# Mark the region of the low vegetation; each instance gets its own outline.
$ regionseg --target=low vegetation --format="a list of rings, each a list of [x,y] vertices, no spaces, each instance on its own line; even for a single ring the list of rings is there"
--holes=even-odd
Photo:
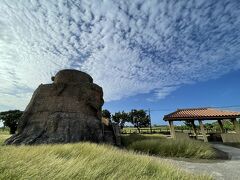
[[[127,147],[133,143],[136,142],[143,140],[147,140],[154,139],[158,140],[165,139],[165,137],[163,135],[159,134],[146,134],[142,135],[138,134],[132,134],[128,135],[122,135],[121,142],[122,140],[122,145],[125,147]]]
[[[0,128],[0,149],[2,144],[3,146],[4,141],[11,136],[9,133],[9,128]]]
[[[223,143],[226,145],[231,146],[237,148],[239,148],[240,150],[240,143]]]
[[[140,128],[141,135],[142,134],[148,134],[152,132],[152,133],[159,134],[167,133],[167,131],[170,135],[170,132],[168,126],[158,126],[160,127],[155,127],[149,128],[151,127],[146,127]],[[125,127],[122,129],[122,133],[127,134],[135,133],[139,133],[139,129],[138,129],[134,127]]]
[[[140,155],[115,148],[111,146],[103,145],[99,145],[91,143],[77,143],[75,144],[53,145],[25,146],[0,146],[0,179],[80,179],[190,179],[212,179],[208,176],[197,176],[183,171],[164,161],[160,162],[160,161],[148,156]],[[8,135],[0,134],[0,141],[3,142]]]
[[[125,147],[128,149],[149,154],[156,155],[164,157],[181,157],[185,158],[206,159],[213,159],[217,158],[217,154],[216,150],[212,148],[209,144],[198,141],[187,139],[189,140],[183,139],[174,140],[170,139],[167,139],[162,136],[157,136],[155,135],[151,136],[132,134],[134,135],[127,135],[123,137],[123,142]]]

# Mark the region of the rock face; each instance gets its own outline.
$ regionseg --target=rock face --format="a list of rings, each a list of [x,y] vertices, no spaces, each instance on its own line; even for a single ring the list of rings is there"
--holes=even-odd
[[[103,126],[101,122],[101,109],[104,102],[103,99],[103,92],[101,87],[93,83],[93,80],[91,76],[83,72],[75,70],[62,70],[57,73],[55,77],[52,78],[53,82],[52,84],[41,84],[36,90],[22,117],[18,127],[18,133],[6,140],[5,144],[31,144],[54,143],[63,143],[84,141],[103,142],[104,140]]]

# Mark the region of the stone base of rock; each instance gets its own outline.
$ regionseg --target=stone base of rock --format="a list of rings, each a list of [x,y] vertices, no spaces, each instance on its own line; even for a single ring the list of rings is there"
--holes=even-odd
[[[121,146],[121,140],[120,127],[117,125],[113,124],[105,125],[104,123],[103,127],[104,137],[104,142],[114,145]]]

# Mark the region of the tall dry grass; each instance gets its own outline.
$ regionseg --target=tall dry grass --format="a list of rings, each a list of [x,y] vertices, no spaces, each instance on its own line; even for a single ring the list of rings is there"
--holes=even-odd
[[[166,162],[160,162],[151,157],[137,154],[118,149],[114,147],[106,145],[99,145],[91,143],[78,143],[74,144],[45,145],[33,146],[0,146],[0,179],[77,179],[152,179],[211,179],[207,176],[199,176],[187,173]]]
[[[179,139],[175,140],[171,139],[167,139],[161,136],[142,135],[132,134],[133,135],[124,136],[122,140],[125,147],[128,149],[149,154],[158,155],[162,157],[182,157],[186,158],[205,159],[214,159],[218,156],[217,155],[216,151],[210,144],[199,141],[188,139]]]

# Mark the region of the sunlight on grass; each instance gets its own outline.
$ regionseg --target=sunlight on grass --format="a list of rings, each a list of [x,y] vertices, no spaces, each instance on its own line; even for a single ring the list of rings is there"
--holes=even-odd
[[[122,150],[120,150],[114,147],[106,145],[99,145],[91,143],[77,143],[75,144],[47,145],[31,146],[0,146],[0,179],[80,179],[190,179],[211,179],[207,176],[198,176],[185,172],[166,162],[159,162],[159,160],[155,160],[151,157],[140,155]],[[1,137],[2,141],[6,137]]]
[[[164,139],[166,138],[162,135],[158,134],[147,135],[147,134],[142,135],[138,134],[131,134],[129,135],[122,135],[121,138],[123,146],[127,147],[128,146],[133,143],[141,140],[145,140],[154,139],[159,140]]]
[[[135,134],[137,135],[131,135],[123,137],[123,142],[125,147],[128,149],[136,151],[150,154],[157,155],[164,157],[182,157],[186,158],[207,159],[215,159],[217,154],[216,153],[215,149],[214,149],[207,143],[201,142],[201,141],[181,139],[176,140],[168,139],[165,138],[160,136],[154,136],[139,135]]]

